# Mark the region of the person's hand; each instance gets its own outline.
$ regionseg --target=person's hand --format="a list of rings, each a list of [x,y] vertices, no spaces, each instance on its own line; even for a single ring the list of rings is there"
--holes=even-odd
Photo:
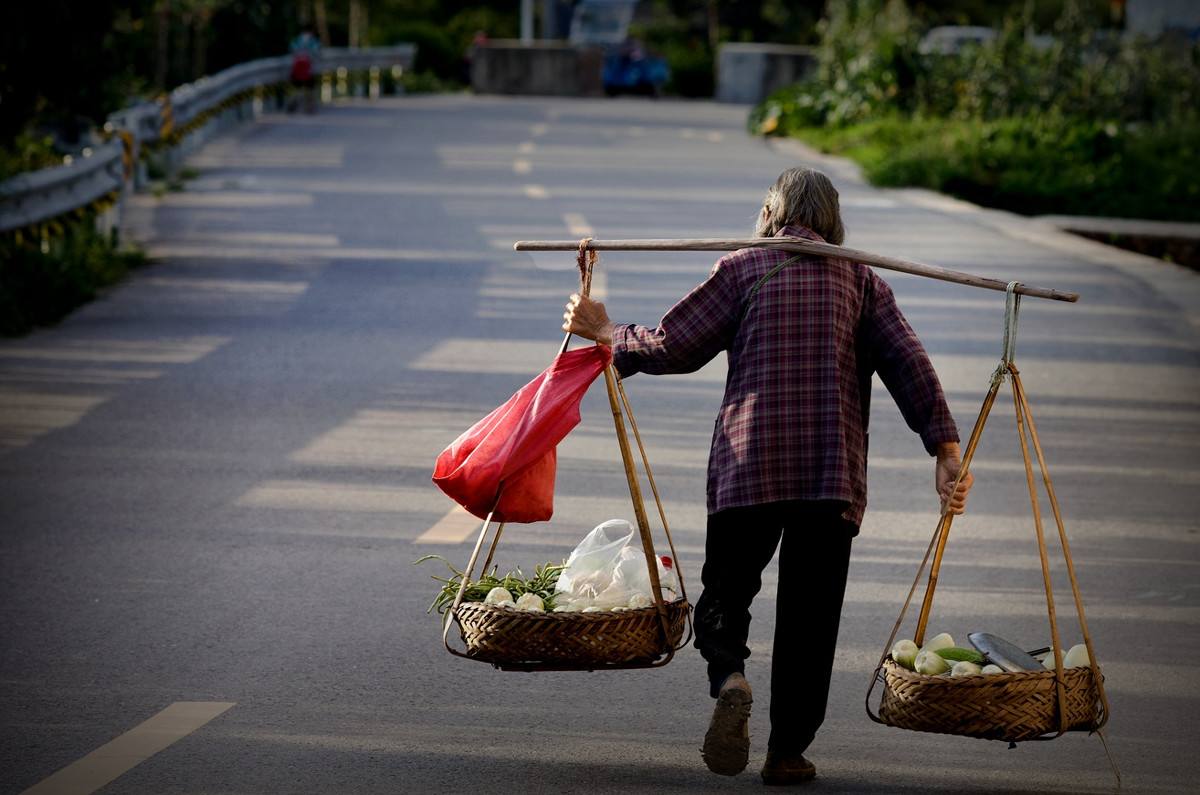
[[[565,307],[563,330],[593,341],[608,345],[612,344],[614,328],[607,314],[604,304],[573,293]]]
[[[957,490],[953,488],[961,466],[960,452],[958,443],[943,443],[938,446],[935,467],[935,488],[938,494],[943,512],[949,507],[950,514],[959,515],[964,513],[969,492],[973,483],[973,475],[969,471],[959,484]]]

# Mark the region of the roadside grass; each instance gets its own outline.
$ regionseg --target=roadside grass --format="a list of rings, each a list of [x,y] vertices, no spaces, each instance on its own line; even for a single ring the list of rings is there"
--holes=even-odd
[[[1092,215],[1200,222],[1200,121],[1194,119],[1168,122],[1119,124],[1049,115],[991,120],[928,119],[893,116],[840,127],[800,126],[781,129],[822,151],[848,157],[861,165],[865,176],[875,185],[924,187],[984,205],[1030,214]]]
[[[95,230],[93,219],[90,215],[62,227],[62,234],[52,239],[33,238],[7,234],[0,238],[0,335],[22,336],[37,327],[55,324],[74,309],[92,300],[102,289],[119,281],[131,270],[145,265],[145,256],[140,250],[117,246],[113,240]]]

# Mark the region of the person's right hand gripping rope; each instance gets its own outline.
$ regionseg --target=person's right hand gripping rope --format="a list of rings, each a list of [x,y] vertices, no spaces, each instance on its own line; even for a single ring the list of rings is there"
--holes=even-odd
[[[961,456],[958,442],[940,443],[937,448],[935,470],[935,488],[939,497],[943,512],[949,504],[950,514],[959,515],[964,513],[968,497],[974,478],[972,473],[968,472],[955,491],[954,484],[961,467]]]

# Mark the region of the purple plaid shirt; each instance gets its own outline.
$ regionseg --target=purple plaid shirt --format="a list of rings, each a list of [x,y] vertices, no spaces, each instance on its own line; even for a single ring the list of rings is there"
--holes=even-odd
[[[718,260],[710,275],[664,315],[657,328],[621,324],[614,328],[613,363],[623,378],[640,371],[656,375],[697,371],[721,351],[728,351],[728,372],[724,398],[717,418],[708,465],[707,502],[709,512],[786,500],[835,500],[847,503],[844,517],[859,526],[866,506],[867,430],[872,373],[878,372],[911,428],[920,435],[927,451],[934,455],[938,443],[959,440],[936,373],[922,345],[899,310],[890,287],[867,266],[847,261],[806,257],[777,272],[751,299],[752,288],[768,271],[795,253],[752,248],[737,251]],[[789,226],[778,233],[820,241],[820,236],[803,227]]]

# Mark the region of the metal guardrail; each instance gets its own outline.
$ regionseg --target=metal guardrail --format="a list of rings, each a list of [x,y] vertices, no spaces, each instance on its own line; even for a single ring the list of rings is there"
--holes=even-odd
[[[292,59],[288,55],[245,62],[176,88],[158,101],[145,101],[110,114],[104,129],[111,139],[67,164],[22,174],[0,183],[0,233],[43,223],[132,189],[138,158],[150,148],[175,147],[215,115],[234,106],[252,101],[262,88],[288,83]],[[409,69],[415,56],[415,45],[404,44],[391,47],[353,50],[336,48],[324,49],[315,66],[319,74],[354,73],[395,68]]]

